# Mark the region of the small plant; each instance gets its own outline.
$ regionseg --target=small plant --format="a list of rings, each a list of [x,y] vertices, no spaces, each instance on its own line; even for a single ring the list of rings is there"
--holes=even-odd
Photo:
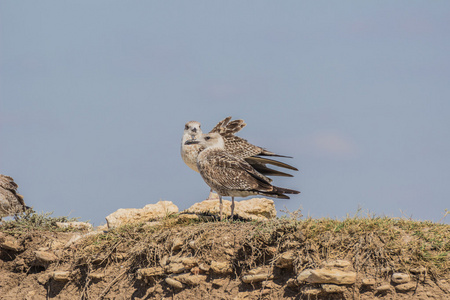
[[[79,218],[70,218],[66,216],[58,217],[50,217],[54,212],[42,213],[38,213],[31,208],[23,212],[15,215],[13,220],[3,221],[0,226],[0,230],[8,233],[15,234],[15,233],[20,234],[34,230],[47,230],[64,231],[68,231],[73,230],[68,228],[62,229],[57,227],[56,224],[58,222],[68,222],[77,221]]]
[[[294,221],[300,221],[303,216],[302,211],[302,207],[301,207],[296,210],[292,212],[287,209],[285,205],[284,210],[281,210],[279,211],[285,213],[287,218]]]

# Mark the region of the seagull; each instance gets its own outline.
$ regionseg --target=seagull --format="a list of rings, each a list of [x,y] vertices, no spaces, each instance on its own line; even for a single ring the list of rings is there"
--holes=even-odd
[[[186,143],[187,140],[194,139],[199,135],[203,135],[200,122],[194,121],[188,121],[185,125],[181,146],[181,155],[183,160],[190,168],[196,172],[199,172],[197,168],[196,162],[198,154],[202,149],[200,145],[196,144],[192,144],[188,145]],[[228,117],[218,123],[209,133],[217,132],[223,135],[230,136],[239,131],[246,126],[245,122],[242,120],[236,120],[229,122],[232,117]]]
[[[293,175],[272,169],[266,166],[268,164],[296,171],[299,169],[285,163],[265,157],[266,156],[291,158],[292,157],[277,154],[258,146],[253,145],[246,140],[234,135],[247,125],[243,120],[235,120],[230,122],[231,117],[227,117],[216,125],[209,133],[218,133],[223,137],[225,145],[225,150],[233,156],[244,159],[257,171],[262,174],[269,176],[276,176],[293,177]],[[198,144],[186,144],[187,140],[195,139],[203,134],[200,123],[196,121],[188,121],[185,125],[181,146],[181,155],[184,162],[194,171],[199,172],[197,166],[197,157],[203,147]]]
[[[18,194],[16,190],[17,190],[18,186],[11,177],[4,175],[0,174],[0,219],[3,217],[13,215],[25,211],[27,207],[25,205],[22,195]]]
[[[235,204],[234,203],[234,197],[246,197],[252,195],[262,195],[275,198],[290,199],[286,194],[299,194],[300,192],[295,190],[283,188],[272,185],[270,179],[256,170],[244,159],[234,156],[226,150],[224,138],[219,133],[215,132],[197,136],[197,138],[188,140],[184,143],[188,145],[199,145],[203,150],[197,155],[197,168],[206,184],[213,190],[219,194],[220,206],[220,219],[222,219],[222,211],[223,209],[222,196],[232,196],[231,213],[231,218],[233,218]]]

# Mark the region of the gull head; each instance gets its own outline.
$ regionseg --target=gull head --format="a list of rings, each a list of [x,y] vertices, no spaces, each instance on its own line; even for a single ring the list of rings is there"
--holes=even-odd
[[[218,133],[207,133],[209,134],[205,134],[199,135],[196,139],[192,139],[187,141],[186,142],[187,145],[194,144],[198,144],[204,148],[217,148],[224,149],[225,147],[224,141],[222,136]]]
[[[202,134],[201,126],[200,122],[194,121],[190,121],[185,124],[184,133],[184,135],[189,135],[192,139],[196,139],[196,137]]]

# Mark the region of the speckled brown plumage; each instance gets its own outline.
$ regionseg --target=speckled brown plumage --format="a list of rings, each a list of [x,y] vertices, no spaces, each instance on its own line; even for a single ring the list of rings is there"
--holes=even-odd
[[[261,156],[284,157],[288,157],[273,153],[261,147],[253,145],[246,140],[234,135],[247,125],[243,120],[234,120],[230,122],[231,117],[227,117],[216,125],[209,133],[218,133],[223,137],[225,145],[225,150],[232,155],[236,157],[245,159],[249,164],[259,172],[265,175],[272,176],[280,176],[291,177],[293,175],[272,169],[266,166],[269,164],[288,169],[297,171],[297,168],[285,163]],[[199,144],[185,145],[185,142],[190,139],[202,135],[201,126],[199,122],[195,121],[191,121],[186,123],[181,146],[181,155],[185,163],[192,169],[197,172],[196,159],[202,148]]]
[[[235,136],[233,135],[238,132],[247,125],[244,121],[240,119],[231,121],[231,116],[230,116],[219,122],[210,132],[210,133],[214,133],[214,132],[218,133],[223,137]]]
[[[210,133],[199,136],[195,139],[188,140],[187,144],[199,144],[203,149],[199,154],[197,158],[197,167],[202,177],[209,187],[220,195],[221,211],[222,209],[222,196],[232,196],[232,216],[234,208],[234,197],[244,197],[252,195],[262,195],[277,198],[290,199],[286,194],[298,194],[299,191],[277,187],[272,185],[270,179],[257,171],[248,163],[244,159],[233,156],[225,150],[225,143],[223,137],[217,133]]]
[[[201,176],[207,184],[221,196],[244,197],[251,195],[263,195],[277,198],[290,199],[283,193],[299,193],[296,191],[277,187],[272,185],[270,179],[258,172],[249,164],[245,160],[232,156],[223,149],[210,148],[212,149],[206,149],[199,154],[197,163]]]

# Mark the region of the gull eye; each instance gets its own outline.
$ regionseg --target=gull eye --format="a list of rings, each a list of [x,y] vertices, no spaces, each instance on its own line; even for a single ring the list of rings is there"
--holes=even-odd
[[[210,140],[212,138],[208,136],[207,137],[206,135],[205,140]]]
[[[185,130],[186,130],[190,127],[188,125],[185,125]]]

